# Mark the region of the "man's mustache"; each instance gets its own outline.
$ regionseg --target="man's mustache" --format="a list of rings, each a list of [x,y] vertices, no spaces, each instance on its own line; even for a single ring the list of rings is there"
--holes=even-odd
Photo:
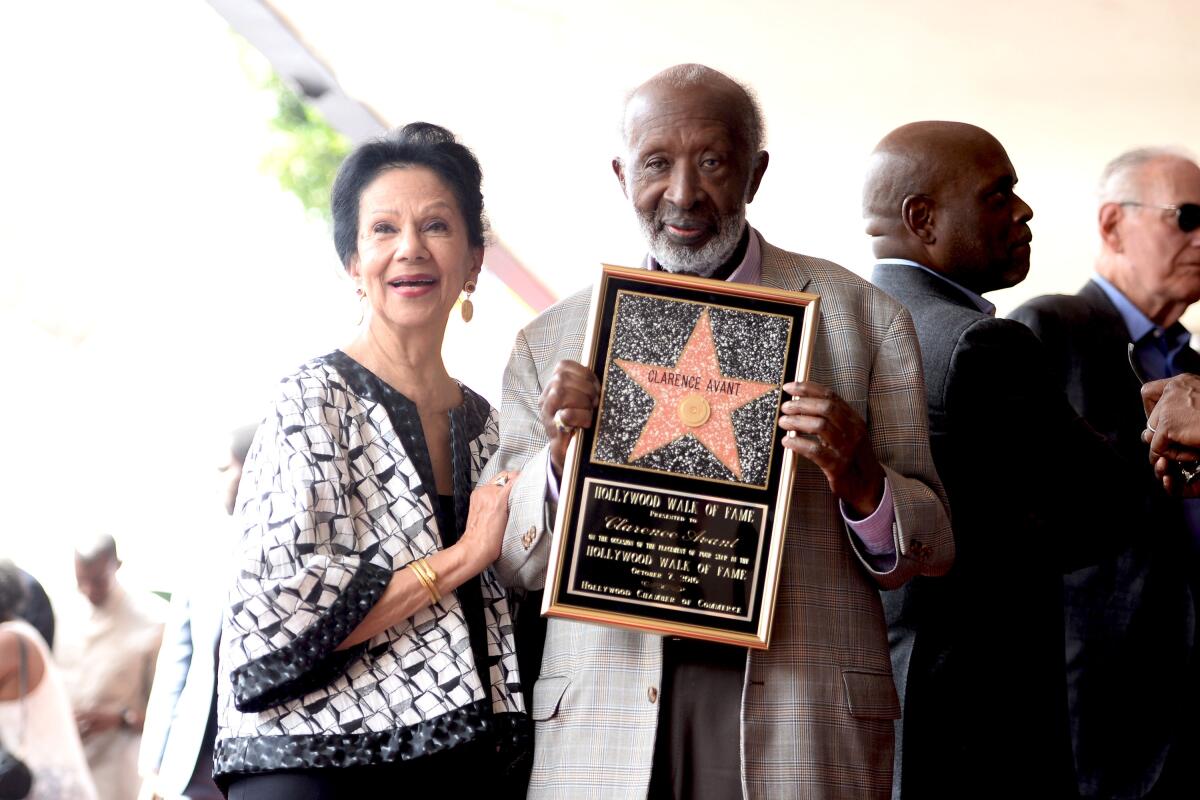
[[[655,212],[653,219],[656,227],[661,228],[666,225],[674,227],[689,229],[708,228],[714,229],[719,227],[719,221],[711,216],[688,214],[678,209],[670,209],[664,212]]]

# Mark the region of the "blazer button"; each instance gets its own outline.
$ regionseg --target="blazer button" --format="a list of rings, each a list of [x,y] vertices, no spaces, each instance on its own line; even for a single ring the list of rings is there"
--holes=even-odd
[[[522,537],[524,547],[528,550],[532,545],[533,541],[536,536],[537,531],[535,526],[531,526]]]
[[[658,696],[658,691],[656,687],[652,686],[648,688],[647,696],[650,703],[653,704],[657,702]]]

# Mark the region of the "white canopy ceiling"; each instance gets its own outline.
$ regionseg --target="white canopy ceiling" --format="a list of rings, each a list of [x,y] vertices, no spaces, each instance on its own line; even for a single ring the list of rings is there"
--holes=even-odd
[[[1200,17],[1188,0],[1010,0],[995,2],[853,0],[839,3],[744,0],[740,3],[625,0],[589,3],[528,0],[386,3],[375,0],[272,0],[271,6],[346,89],[391,125],[424,118],[448,126],[476,151],[484,165],[488,206],[497,236],[559,295],[588,282],[598,262],[632,263],[642,254],[639,238],[609,165],[617,147],[617,122],[623,93],[661,68],[684,61],[702,61],[754,86],[766,110],[771,163],[750,219],[773,243],[835,260],[861,273],[871,266],[858,208],[863,161],[875,142],[896,125],[919,119],[957,119],[983,125],[1004,142],[1022,180],[1020,191],[1035,209],[1033,270],[1028,282],[997,297],[1002,311],[1034,293],[1074,291],[1087,277],[1095,249],[1095,181],[1104,163],[1122,150],[1145,144],[1176,144],[1195,149],[1200,141],[1200,104],[1196,87]]]

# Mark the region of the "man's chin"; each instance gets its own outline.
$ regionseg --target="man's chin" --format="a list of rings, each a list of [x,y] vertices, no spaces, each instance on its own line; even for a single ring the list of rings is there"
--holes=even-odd
[[[651,255],[661,268],[673,273],[684,273],[705,277],[713,275],[736,249],[744,226],[744,216],[738,214],[720,220],[715,228],[697,230],[699,235],[682,237],[673,234],[669,227],[644,216],[639,217]]]
[[[724,254],[714,252],[714,237],[710,235],[692,244],[685,245],[672,241],[669,236],[661,235],[652,244],[650,250],[655,260],[664,270],[674,273],[683,273],[707,277],[717,271],[723,262]]]
[[[703,277],[709,277],[720,267],[720,263],[710,264],[701,263],[699,259],[679,259],[677,253],[652,252],[654,259],[662,269],[674,274],[688,274]]]

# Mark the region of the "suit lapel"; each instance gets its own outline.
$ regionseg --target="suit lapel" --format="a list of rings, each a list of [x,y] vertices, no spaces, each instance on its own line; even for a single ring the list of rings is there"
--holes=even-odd
[[[1087,300],[1100,314],[1105,321],[1109,333],[1115,337],[1128,341],[1129,333],[1119,311],[1115,306],[1101,287],[1095,281],[1089,280],[1077,294]]]
[[[813,279],[793,255],[771,245],[756,231],[759,238],[762,254],[761,284],[768,287],[796,291],[805,291]]]

